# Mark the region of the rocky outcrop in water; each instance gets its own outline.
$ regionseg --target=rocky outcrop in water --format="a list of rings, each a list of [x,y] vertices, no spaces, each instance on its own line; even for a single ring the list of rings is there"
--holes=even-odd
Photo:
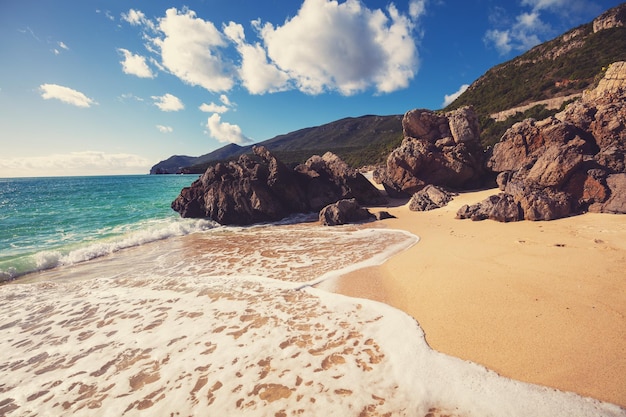
[[[411,110],[405,114],[402,122],[404,137],[402,144],[389,155],[385,168],[376,172],[376,177],[383,185],[390,196],[399,197],[408,197],[419,191],[427,185],[432,184],[458,190],[479,187],[484,179],[484,152],[479,140],[479,127],[478,118],[471,107],[464,107],[454,111],[442,114],[422,109]]]
[[[618,62],[608,68],[604,78],[594,90],[585,93],[580,101],[570,104],[564,111],[542,121],[528,119],[512,126],[495,146],[487,164],[489,168],[498,174],[497,182],[502,193],[475,205],[462,207],[456,215],[460,218],[470,218],[477,220],[487,218],[503,221],[528,220],[551,220],[587,211],[596,212],[626,213],[626,62]]]
[[[349,167],[335,155],[331,153],[310,158],[306,163],[291,170],[263,146],[253,148],[255,158],[243,154],[238,160],[225,163],[219,163],[208,168],[204,174],[189,187],[184,188],[171,206],[183,217],[200,218],[209,218],[221,224],[242,225],[279,220],[292,214],[318,211],[327,205],[342,199],[354,199],[359,203],[365,205],[376,205],[385,204],[386,200],[374,186],[364,177]]]

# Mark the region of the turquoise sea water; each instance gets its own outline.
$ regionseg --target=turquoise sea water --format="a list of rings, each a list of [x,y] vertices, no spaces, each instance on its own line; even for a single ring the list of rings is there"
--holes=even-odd
[[[0,179],[0,281],[14,278],[26,273],[91,259],[125,248],[177,235],[181,235],[213,226],[212,222],[180,219],[170,206],[182,188],[191,184],[197,177],[192,175],[160,176],[109,176]]]

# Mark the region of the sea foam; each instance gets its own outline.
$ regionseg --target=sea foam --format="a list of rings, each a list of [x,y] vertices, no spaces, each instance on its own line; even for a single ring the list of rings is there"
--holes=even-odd
[[[97,279],[80,282],[48,282],[0,287],[0,303],[12,306],[0,312],[2,359],[0,363],[0,413],[9,416],[68,415],[84,416],[157,415],[212,415],[285,416],[289,415],[394,416],[625,416],[626,411],[610,404],[500,377],[480,366],[431,351],[418,324],[406,314],[379,303],[340,296],[311,288],[297,291],[288,283],[254,277],[187,276],[182,279],[140,276],[131,278]]]
[[[61,246],[54,250],[43,250],[30,255],[26,255],[3,262],[9,266],[0,265],[0,281],[13,279],[28,273],[45,270],[61,266],[65,266],[87,261],[133,247],[169,238],[207,230],[217,227],[216,223],[208,220],[196,219],[174,219],[147,221],[135,225],[124,233],[119,232],[110,237],[87,240],[77,243]]]

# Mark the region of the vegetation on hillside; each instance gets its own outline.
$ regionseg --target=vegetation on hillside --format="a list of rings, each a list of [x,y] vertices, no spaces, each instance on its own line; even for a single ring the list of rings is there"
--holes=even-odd
[[[465,105],[472,105],[478,114],[481,125],[481,143],[486,147],[495,144],[504,132],[515,123],[529,117],[540,119],[558,112],[547,110],[542,106],[509,117],[506,121],[496,122],[488,116],[494,113],[537,101],[579,92],[592,87],[598,77],[609,64],[626,59],[626,27],[618,27],[593,33],[592,23],[576,28],[557,38],[537,46],[517,58],[494,67],[488,71],[468,88],[462,95],[444,110],[449,111]]]

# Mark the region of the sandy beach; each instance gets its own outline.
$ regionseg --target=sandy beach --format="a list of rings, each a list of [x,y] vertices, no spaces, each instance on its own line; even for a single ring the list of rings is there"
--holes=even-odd
[[[382,301],[413,316],[424,330],[427,342],[435,350],[484,365],[504,376],[569,391],[626,407],[626,217],[606,214],[589,214],[548,222],[521,222],[504,224],[488,220],[480,222],[455,219],[455,212],[464,204],[473,204],[498,191],[489,190],[460,194],[445,208],[427,212],[411,212],[406,204],[385,208],[398,218],[377,223],[383,227],[402,229],[418,235],[421,241],[381,266],[355,272],[327,285],[342,294]]]

